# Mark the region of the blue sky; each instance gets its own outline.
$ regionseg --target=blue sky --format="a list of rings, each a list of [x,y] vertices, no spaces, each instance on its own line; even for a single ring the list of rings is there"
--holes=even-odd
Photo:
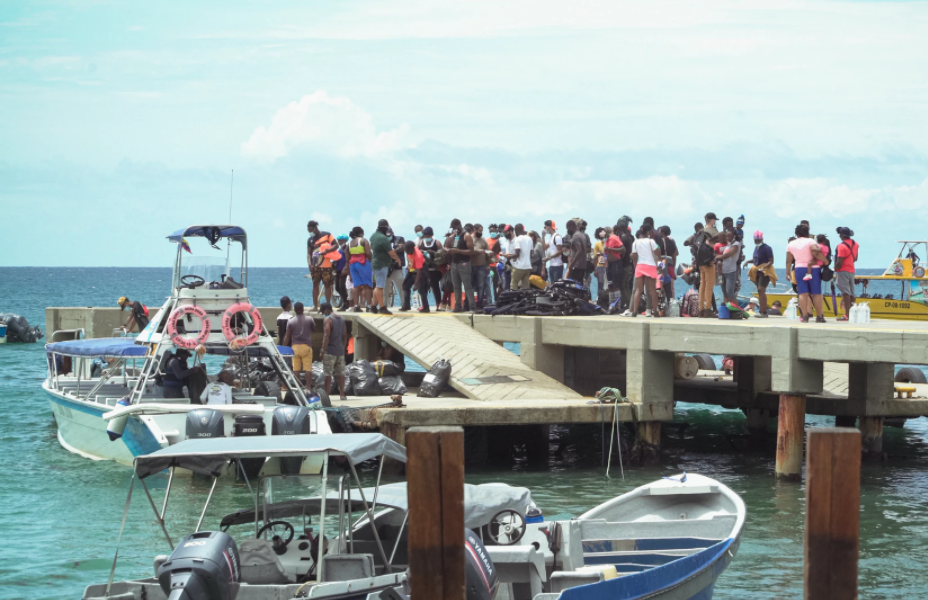
[[[881,267],[896,255],[896,239],[928,239],[928,14],[926,2],[603,2],[499,1],[187,3],[6,1],[0,7],[0,203],[5,219],[0,265],[168,266],[174,252],[163,236],[186,224],[227,221],[230,169],[235,169],[233,220],[250,230],[253,266],[304,266],[305,222],[314,217],[335,234],[359,223],[369,231],[384,216],[405,236],[417,222],[444,229],[452,217],[475,222],[522,222],[536,230],[546,218],[584,217],[593,225],[610,224],[623,214],[669,224],[679,239],[706,210],[736,217],[744,213],[749,231],[761,228],[777,252],[801,217],[831,236],[840,224],[856,229],[863,266]]]

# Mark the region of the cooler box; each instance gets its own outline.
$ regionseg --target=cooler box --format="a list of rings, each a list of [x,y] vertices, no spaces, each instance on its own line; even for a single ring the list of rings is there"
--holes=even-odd
[[[724,302],[720,302],[717,306],[718,310],[718,319],[731,319],[731,312]]]

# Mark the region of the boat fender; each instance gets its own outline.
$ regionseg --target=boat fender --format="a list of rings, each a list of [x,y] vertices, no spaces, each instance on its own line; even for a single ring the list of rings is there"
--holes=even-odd
[[[181,348],[192,349],[206,341],[210,333],[210,321],[206,312],[203,308],[195,305],[186,305],[178,307],[170,314],[167,324],[167,331],[174,345]],[[185,315],[193,315],[199,318],[201,322],[201,328],[200,332],[196,338],[185,338],[182,334],[178,332],[177,323],[180,317]]]
[[[254,325],[251,332],[248,336],[238,338],[238,345],[243,346],[251,345],[256,342],[263,328],[263,321],[260,313],[258,309],[249,303],[245,302],[239,302],[228,307],[224,313],[222,320],[222,330],[227,340],[231,341],[236,339],[237,335],[232,327],[232,320],[235,315],[242,312],[248,313],[251,317]]]
[[[121,438],[127,424],[128,419],[128,415],[124,415],[110,420],[107,427],[107,431],[110,441],[115,441]],[[128,397],[124,397],[117,401],[116,407],[125,407],[131,404]]]

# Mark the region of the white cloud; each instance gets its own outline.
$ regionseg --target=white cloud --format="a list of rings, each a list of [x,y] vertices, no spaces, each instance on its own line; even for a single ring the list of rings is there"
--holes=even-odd
[[[324,89],[305,96],[297,102],[292,102],[275,113],[269,127],[260,126],[255,129],[248,141],[241,145],[241,155],[262,161],[270,162],[301,149],[329,154],[344,158],[357,157],[374,157],[386,154],[402,147],[409,128],[405,124],[395,129],[378,132],[375,127],[371,115],[346,98],[329,96]]]

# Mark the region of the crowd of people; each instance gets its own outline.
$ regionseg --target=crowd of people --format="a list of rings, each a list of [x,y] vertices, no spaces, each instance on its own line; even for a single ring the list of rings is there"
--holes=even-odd
[[[596,227],[591,238],[586,220],[577,217],[566,222],[563,235],[553,220],[545,220],[539,234],[524,225],[465,223],[453,218],[446,233],[440,237],[431,226],[416,225],[409,240],[395,234],[387,220],[382,218],[368,239],[363,228],[356,225],[349,234],[336,236],[321,230],[317,221],[308,222],[307,260],[313,284],[313,304],[320,310],[320,293],[324,293],[326,303],[333,304],[333,287],[341,300],[340,309],[390,314],[397,296],[401,297],[400,311],[419,310],[480,311],[497,300],[502,291],[544,287],[565,278],[592,289],[595,280],[596,299],[614,315],[656,317],[665,315],[675,296],[675,283],[678,276],[693,287],[680,301],[683,314],[707,319],[719,316],[715,288],[721,287],[721,302],[733,311],[750,311],[760,318],[781,312],[782,306],[768,306],[767,288],[777,282],[774,253],[759,229],[753,233],[753,257],[746,262],[744,216],[719,218],[709,211],[682,245],[691,254],[685,261],[668,225],[656,226],[652,217],[645,217],[636,229],[631,218],[623,215],[613,226]],[[799,297],[799,320],[823,322],[822,282],[834,281],[842,297],[843,314],[837,320],[846,321],[854,301],[854,274],[859,248],[849,227],[837,227],[839,241],[835,251],[826,234],[812,236],[808,221],[801,221],[786,245],[785,264],[788,279]],[[739,301],[743,268],[749,265],[749,278],[756,286],[757,297],[746,303]]]

